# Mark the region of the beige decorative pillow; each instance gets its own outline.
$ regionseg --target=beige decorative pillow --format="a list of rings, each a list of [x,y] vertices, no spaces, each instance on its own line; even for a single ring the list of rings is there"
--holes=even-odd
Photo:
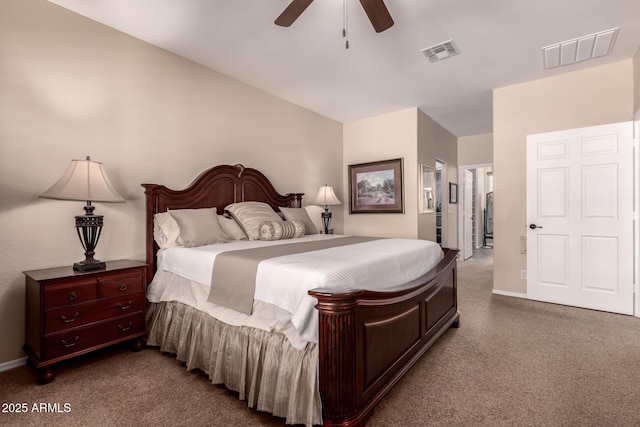
[[[248,240],[247,236],[238,223],[233,218],[222,215],[218,215],[218,219],[221,226],[226,235],[232,240]]]
[[[259,228],[260,224],[266,221],[283,221],[280,217],[268,204],[261,202],[242,202],[228,205],[225,209],[236,221],[241,227],[247,235],[249,240],[260,240],[260,235]]]
[[[269,241],[275,240],[297,238],[303,236],[305,233],[305,225],[300,221],[294,220],[292,221],[266,221],[260,224],[259,228],[260,236],[260,240]]]
[[[293,220],[297,220],[303,223],[305,227],[305,233],[303,233],[307,235],[314,234],[318,234],[318,230],[312,221],[306,209],[302,208],[289,208],[281,207],[280,210],[283,213],[285,220],[291,221]]]
[[[203,209],[193,209],[171,210],[168,212],[175,220],[180,230],[180,234],[177,240],[180,245],[187,247],[192,247],[218,243],[227,243],[229,239],[222,229],[219,223],[216,208],[205,208]]]

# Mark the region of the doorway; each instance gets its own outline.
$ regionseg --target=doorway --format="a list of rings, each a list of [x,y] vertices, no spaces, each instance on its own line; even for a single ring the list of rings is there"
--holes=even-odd
[[[483,249],[482,256],[492,253],[493,245],[493,164],[479,164],[475,165],[459,166],[459,180],[462,190],[462,204],[459,219],[459,247],[462,253],[462,259],[467,259],[477,254],[479,250]]]

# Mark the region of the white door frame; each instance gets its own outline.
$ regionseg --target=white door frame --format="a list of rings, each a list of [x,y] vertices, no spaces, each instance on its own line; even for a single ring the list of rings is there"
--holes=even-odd
[[[464,188],[464,178],[465,174],[464,171],[468,169],[489,168],[493,168],[493,163],[481,163],[483,164],[460,165],[458,167],[458,178],[459,188],[462,189]],[[458,216],[458,248],[464,248],[464,233],[462,232],[464,225],[464,218],[466,206],[465,207],[463,202],[460,210],[460,214]],[[464,201],[464,197],[460,197],[460,193],[457,199]]]

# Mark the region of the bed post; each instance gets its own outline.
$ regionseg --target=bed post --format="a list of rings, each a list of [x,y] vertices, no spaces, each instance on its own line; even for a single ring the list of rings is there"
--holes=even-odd
[[[302,206],[302,198],[305,193],[287,193],[286,196],[290,198],[290,203],[289,207],[294,208],[301,208]]]
[[[349,425],[356,426],[365,424],[359,419],[358,406],[357,363],[357,332],[356,328],[357,298],[359,291],[337,295],[326,293],[317,290],[309,292],[319,300],[316,306],[319,312],[319,355],[320,373],[319,384],[323,410],[323,420],[325,426]]]
[[[145,189],[146,206],[145,219],[145,243],[147,271],[147,281],[150,282],[155,274],[156,266],[156,255],[158,248],[153,236],[153,214],[157,211],[156,200],[154,196],[154,190],[161,186],[154,184],[141,184]]]

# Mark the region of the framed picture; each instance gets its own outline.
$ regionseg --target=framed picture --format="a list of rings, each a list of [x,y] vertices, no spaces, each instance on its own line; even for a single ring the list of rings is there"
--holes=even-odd
[[[404,213],[403,196],[403,158],[396,159],[366,163],[349,165],[350,214],[363,213]]]
[[[453,204],[457,204],[457,184],[453,183],[449,183],[449,203]]]

